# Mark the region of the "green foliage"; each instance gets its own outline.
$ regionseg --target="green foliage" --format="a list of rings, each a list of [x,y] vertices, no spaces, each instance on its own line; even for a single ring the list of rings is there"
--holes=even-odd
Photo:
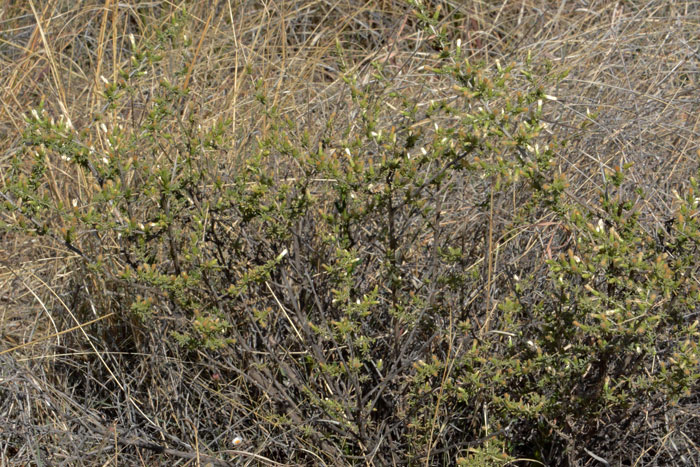
[[[437,26],[439,18],[415,1],[416,15],[433,39],[431,65],[423,67],[424,79],[450,83],[450,90],[426,105],[411,98],[378,63],[368,85],[346,73],[348,121],[328,120],[324,134],[314,135],[273,107],[260,80],[255,87],[261,113],[272,123],[254,144],[240,148],[225,118],[203,124],[185,84],[188,62],[161,80],[141,119],[123,119],[119,110],[138,100],[137,78],[160,62],[171,41],[183,41],[185,16],[175,16],[151,45],[133,46],[131,64],[104,88],[105,113],[93,116],[97,124],[76,129],[62,119],[54,122],[41,107],[27,115],[23,149],[13,159],[4,209],[13,212],[18,223],[1,227],[51,239],[80,254],[76,262],[94,286],[90,292],[136,334],[165,336],[196,358],[216,360],[217,355],[233,356],[250,404],[268,431],[291,432],[322,456],[367,456],[379,445],[400,446],[409,463],[479,465],[500,465],[524,454],[546,464],[555,456],[575,456],[596,436],[601,420],[629,420],[643,406],[688,395],[698,379],[697,320],[690,319],[698,301],[698,183],[676,202],[672,229],[652,235],[641,221],[639,201],[626,198],[625,167],[608,173],[598,209],[586,208],[568,198],[566,177],[557,171],[557,141],[543,139],[542,106],[555,99],[544,92],[559,80],[546,64],[486,64],[467,59]],[[555,220],[565,250],[511,280],[493,272],[492,257],[516,245],[521,234],[545,217]],[[512,211],[493,212],[512,199]]]
[[[562,224],[573,240],[571,248],[549,262],[549,282],[540,285],[543,298],[537,303],[527,303],[525,297],[516,293],[501,306],[501,311],[515,323],[519,316],[528,316],[531,322],[512,329],[525,344],[511,353],[528,372],[515,372],[521,394],[540,394],[540,404],[535,406],[507,403],[503,407],[508,413],[548,420],[536,442],[545,445],[553,427],[567,439],[589,439],[599,428],[600,420],[630,418],[639,407],[660,397],[672,401],[689,394],[698,377],[697,320],[690,322],[689,317],[697,302],[697,285],[688,279],[697,274],[698,263],[695,247],[684,249],[675,247],[685,233],[697,239],[698,232],[692,222],[684,224],[671,243],[661,244],[646,232],[639,220],[639,208],[633,201],[624,201],[621,194],[609,197],[605,193],[601,198],[602,211],[583,213],[578,205],[560,205],[558,210]],[[679,199],[678,215],[694,208],[695,198]],[[619,168],[611,177],[612,184],[619,188],[625,178]]]

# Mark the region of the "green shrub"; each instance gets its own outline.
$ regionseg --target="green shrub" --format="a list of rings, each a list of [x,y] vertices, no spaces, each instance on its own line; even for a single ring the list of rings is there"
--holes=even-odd
[[[679,199],[673,227],[663,239],[645,230],[636,202],[624,197],[624,169],[609,174],[599,208],[589,208],[568,197],[566,178],[557,170],[557,141],[542,137],[541,112],[558,77],[548,64],[484,64],[471,61],[436,28],[437,20],[416,3],[417,16],[433,39],[431,57],[414,87],[451,84],[429,102],[377,62],[367,84],[346,72],[347,98],[338,103],[337,115],[316,135],[280,112],[257,86],[259,106],[270,122],[255,142],[241,147],[226,118],[203,127],[194,96],[188,93],[186,65],[169,79],[164,75],[140,118],[123,119],[122,110],[139,106],[138,76],[158,67],[170,42],[184,39],[179,16],[153,44],[132,49],[132,62],[104,89],[105,110],[86,128],[74,128],[64,118],[54,122],[41,107],[27,116],[23,147],[12,163],[5,206],[18,221],[2,228],[36,235],[76,252],[77,283],[89,285],[81,300],[119,317],[103,325],[127,334],[120,350],[152,351],[166,335],[170,352],[207,363],[223,358],[236,364],[222,369],[223,378],[236,382],[240,415],[254,413],[248,430],[288,435],[286,449],[269,447],[264,455],[299,462],[372,459],[379,464],[401,462],[446,465],[458,459],[465,465],[501,465],[523,456],[546,464],[581,457],[584,449],[606,441],[604,425],[628,425],[641,413],[686,395],[698,379],[697,321],[690,320],[697,303],[697,201],[693,191]],[[553,245],[563,251],[545,263],[539,259],[549,250],[533,248],[531,230],[545,219],[556,228]],[[345,63],[340,44],[337,61]]]

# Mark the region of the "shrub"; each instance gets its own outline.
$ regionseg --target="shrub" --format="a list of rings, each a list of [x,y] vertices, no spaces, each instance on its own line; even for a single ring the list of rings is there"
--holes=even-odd
[[[195,99],[187,90],[186,56],[174,82],[163,76],[148,103],[141,102],[137,77],[158,67],[170,42],[185,40],[178,16],[152,44],[132,45],[132,61],[103,91],[106,107],[89,126],[78,128],[64,118],[55,121],[40,107],[27,116],[23,147],[12,163],[5,206],[19,221],[2,227],[58,243],[76,253],[73,302],[78,318],[114,313],[101,332],[121,338],[110,341],[111,350],[153,352],[164,344],[170,355],[218,368],[217,379],[231,381],[235,416],[248,421],[243,428],[249,440],[273,432],[264,455],[292,462],[371,460],[376,463],[503,464],[522,456],[552,465],[567,456],[571,462],[609,442],[607,427],[634,427],[643,411],[658,410],[688,393],[698,379],[697,320],[692,320],[697,301],[697,199],[692,191],[679,199],[673,225],[663,236],[645,231],[634,200],[625,197],[623,168],[607,175],[599,209],[583,205],[568,194],[566,178],[557,169],[557,140],[543,138],[542,107],[555,98],[546,91],[560,79],[549,64],[487,64],[470,61],[437,25],[437,18],[415,3],[417,17],[431,37],[431,57],[414,84],[402,84],[397,74],[376,62],[368,83],[344,69],[347,95],[321,134],[312,134],[269,102],[259,81],[256,97],[270,124],[252,144],[239,146],[226,118],[202,127]],[[542,224],[555,227],[547,249],[532,247],[533,229]],[[427,104],[416,89],[438,82],[451,84]],[[127,120],[121,112],[141,106],[144,112]],[[227,416],[220,414],[219,427],[223,436]],[[337,60],[343,67],[343,48],[338,45]]]

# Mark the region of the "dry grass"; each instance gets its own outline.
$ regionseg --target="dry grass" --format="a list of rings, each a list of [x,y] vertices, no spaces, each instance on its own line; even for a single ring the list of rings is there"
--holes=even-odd
[[[76,128],[96,128],[90,116],[111,111],[126,120],[139,119],[161,79],[174,81],[176,57],[183,52],[190,65],[185,81],[191,97],[179,108],[184,116],[195,111],[204,128],[224,116],[232,119],[227,164],[241,164],[255,139],[270,131],[270,120],[255,107],[255,80],[284,115],[302,123],[314,135],[323,133],[327,121],[351,122],[335,43],[342,43],[347,69],[356,71],[360,81],[372,79],[370,61],[383,62],[399,84],[423,103],[450,88],[450,82],[417,82],[418,69],[433,60],[422,45],[428,39],[405,4],[397,0],[362,2],[352,0],[175,2],[3,0],[0,11],[0,190],[12,156],[19,150],[25,115],[43,100],[49,116],[69,118]],[[52,250],[21,232],[0,232],[0,465],[196,465],[330,463],[364,463],[403,462],[382,447],[380,454],[350,461],[337,452],[321,459],[322,446],[300,445],[291,433],[265,431],[278,422],[268,418],[261,424],[254,406],[243,407],[238,381],[251,375],[220,379],[237,366],[224,355],[218,360],[187,361],[166,348],[165,336],[150,336],[150,353],[104,351],[126,336],[100,334],[98,323],[112,319],[108,303],[103,310],[71,310],[71,299],[102,285],[76,280],[75,253],[54,242]],[[673,210],[674,192],[686,189],[689,176],[696,173],[700,151],[700,3],[691,0],[587,1],[479,1],[469,2],[435,1],[450,38],[459,39],[478,61],[522,62],[529,52],[535,61],[549,60],[555,69],[571,71],[556,90],[557,102],[546,117],[553,138],[570,140],[561,153],[561,171],[569,175],[571,197],[586,205],[596,205],[603,186],[601,172],[633,162],[630,181],[647,191],[642,204],[650,231],[663,224]],[[193,47],[165,51],[165,60],[140,79],[134,107],[105,110],[103,77],[112,83],[119,79],[117,72],[128,59],[129,33],[138,44],[153,41],[156,31],[185,7],[190,16],[183,27]],[[667,458],[697,466],[700,412],[697,393],[669,416],[652,413],[645,445],[627,446],[643,465]],[[87,199],[92,183],[56,162],[47,169],[54,174],[52,192],[60,200]],[[446,225],[466,225],[473,214],[455,203]],[[542,218],[542,246],[552,237]],[[289,171],[281,163],[273,176],[286,177]],[[104,138],[85,141],[85,145],[105,146]],[[528,251],[536,246],[526,242],[512,248]],[[2,222],[12,224],[11,214],[1,210]],[[587,112],[599,114],[594,123],[586,118]],[[232,441],[239,435],[245,440],[239,447]],[[499,219],[498,209],[490,214],[494,223]],[[591,456],[580,465],[596,465]],[[484,261],[493,261],[491,250]]]

